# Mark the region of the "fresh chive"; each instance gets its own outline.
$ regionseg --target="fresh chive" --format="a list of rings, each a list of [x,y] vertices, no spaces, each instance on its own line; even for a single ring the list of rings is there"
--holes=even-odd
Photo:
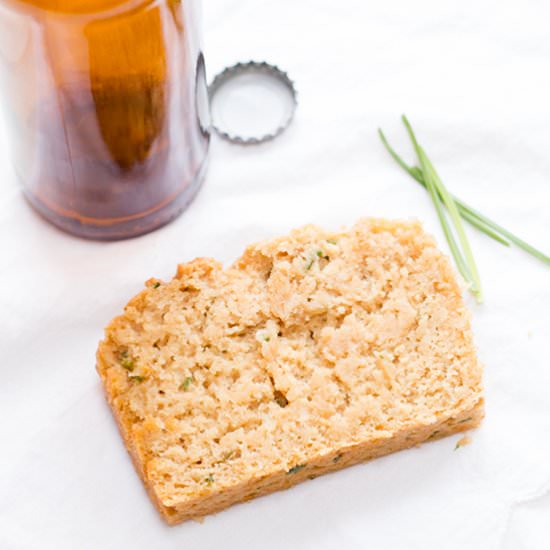
[[[478,218],[474,215],[467,209],[463,208],[456,198],[454,197],[455,204],[456,204],[460,214],[463,219],[495,240],[505,246],[510,247],[510,242],[502,237],[497,233],[490,228],[482,219]]]
[[[179,390],[188,391],[188,390],[190,386],[194,381],[194,380],[193,376],[190,376],[186,377],[179,387]]]
[[[387,150],[397,163],[407,172],[414,178],[420,182],[420,180],[425,187],[425,183],[423,179],[421,170],[417,167],[411,167],[404,162],[404,161],[389,144],[382,130],[379,127],[378,132],[381,140],[383,144]]]
[[[517,246],[533,256],[537,258],[547,265],[550,265],[550,257],[507,230],[495,222],[489,219],[473,208],[467,205],[459,199],[455,199],[456,203],[469,210],[472,215],[481,220],[488,226],[499,233]]]
[[[442,182],[429,158],[425,154],[422,148],[422,153],[429,169],[432,173],[438,191],[449,213],[459,239],[472,280],[475,285],[474,292],[480,304],[483,299],[479,274],[468,239],[464,230],[461,219],[456,204],[454,200]]]
[[[450,248],[458,268],[465,280],[471,283],[473,282],[470,271],[461,253],[446,217],[443,208],[443,204],[438,194],[438,190],[436,187],[430,174],[428,173],[425,177],[427,183],[427,187],[431,197]]]
[[[153,288],[156,289],[160,287],[161,285],[161,283],[160,282],[156,282],[153,284]]]
[[[255,337],[257,341],[261,343],[264,342],[269,342],[271,338],[271,336],[267,329],[261,329],[256,332],[256,333]]]
[[[432,197],[437,194],[437,198],[445,205],[449,213],[465,255],[465,259],[470,276],[471,280],[476,284],[476,290],[481,300],[481,292],[479,276],[470,246],[463,228],[455,202],[443,184],[433,165],[427,156],[423,148],[419,146],[412,128],[407,118],[403,115],[402,120],[405,125],[417,152],[422,168],[422,172],[428,185],[430,185],[429,180],[432,180]]]
[[[424,150],[419,144],[412,128],[407,118],[403,115],[402,120],[408,132],[421,165],[422,174],[450,248],[458,268],[465,280],[471,284],[471,289],[480,303],[482,299],[480,283],[476,265],[454,201],[443,184]],[[462,253],[457,243],[444,211],[443,204],[447,209],[462,248]]]
[[[304,464],[298,464],[286,471],[287,475],[289,475],[296,474],[297,473],[306,467],[306,465]]]
[[[451,195],[463,219],[492,238],[505,246],[510,246],[509,242],[492,229],[489,223],[494,223],[478,213],[474,213],[474,209],[468,206],[455,196]],[[381,130],[379,130],[380,136],[386,148],[392,156],[413,178],[425,188],[426,186],[421,169],[416,166],[410,167],[400,158],[390,146]]]
[[[222,456],[221,462],[225,462],[231,459],[235,454],[235,450],[232,450],[225,452]]]
[[[134,370],[135,366],[134,360],[130,357],[129,353],[127,350],[123,350],[125,351],[121,352],[120,357],[119,356],[121,366],[128,371],[131,372]]]
[[[550,257],[507,230],[482,214],[457,197],[452,195],[454,201],[463,219],[487,235],[505,246],[510,246],[510,241],[526,252],[542,261],[542,262],[550,266]],[[421,169],[416,166],[409,166],[404,161],[389,144],[383,132],[379,128],[378,132],[381,140],[386,149],[395,161],[414,179],[424,187],[427,188]]]
[[[212,485],[214,482],[214,478],[212,474],[209,474],[204,480],[204,482],[208,484],[208,485]]]
[[[491,221],[482,216],[474,214],[473,209],[460,201],[456,196],[452,195],[452,196],[461,216],[471,225],[482,231],[487,235],[505,246],[510,246],[510,243],[492,229],[488,224]],[[421,170],[416,166],[408,170],[411,176],[426,189],[426,184],[423,178]]]
[[[474,210],[458,199],[454,195],[453,197],[462,217],[472,225],[488,235],[502,244],[510,247],[510,243],[504,239],[494,231],[486,224],[490,221],[482,216],[474,214]],[[403,169],[425,188],[427,188],[420,168],[416,166],[411,167],[405,163],[402,159],[389,144],[383,132],[379,129],[379,135],[385,147],[390,154]]]
[[[130,379],[139,383],[141,383],[146,380],[146,377],[138,375],[132,375],[127,377]]]

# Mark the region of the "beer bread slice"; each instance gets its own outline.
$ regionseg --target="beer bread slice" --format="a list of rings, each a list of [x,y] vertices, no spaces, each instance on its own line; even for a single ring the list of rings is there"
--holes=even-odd
[[[216,260],[200,258],[179,266],[175,277],[169,283],[154,279],[128,303],[123,314],[111,322],[97,352],[97,366],[110,404],[133,461],[158,509],[170,524],[197,518],[331,471],[476,426],[483,416],[482,370],[476,358],[469,320],[452,267],[418,223],[365,219],[347,231],[331,232],[310,225],[293,231],[289,235],[249,246],[239,260],[225,270]]]

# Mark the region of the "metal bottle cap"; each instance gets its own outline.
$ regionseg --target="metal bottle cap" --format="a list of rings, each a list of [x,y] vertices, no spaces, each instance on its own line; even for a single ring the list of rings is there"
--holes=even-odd
[[[209,93],[212,122],[212,128],[223,138],[234,143],[243,144],[257,144],[274,139],[288,127],[293,118],[297,103],[297,96],[293,81],[277,67],[264,62],[251,62],[239,63],[225,69],[215,77],[209,87]]]

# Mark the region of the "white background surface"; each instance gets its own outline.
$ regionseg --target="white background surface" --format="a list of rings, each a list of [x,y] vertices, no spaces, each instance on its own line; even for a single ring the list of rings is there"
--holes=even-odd
[[[249,241],[273,236],[309,221],[336,228],[363,216],[418,217],[448,250],[425,191],[398,169],[379,144],[375,129],[381,125],[397,148],[412,158],[398,115],[406,111],[450,190],[546,251],[550,251],[550,4],[539,1],[424,0],[391,2],[355,0],[207,0],[205,7],[206,54],[210,75],[239,60],[264,59],[281,65],[297,82],[300,103],[293,128],[273,144],[246,149],[213,140],[210,169],[204,189],[189,210],[173,224],[148,236],[125,242],[103,244],[76,240],[48,226],[28,209],[13,181],[5,145],[0,148],[0,550],[217,549],[401,549],[542,550],[550,546],[550,269],[516,249],[505,249],[477,232],[469,231],[486,293],[486,303],[477,307],[470,298],[476,341],[486,372],[487,416],[482,428],[472,433],[472,444],[454,452],[457,436],[348,469],[207,518],[205,522],[166,528],[150,503],[130,463],[102,395],[94,366],[94,354],[104,326],[151,275],[170,279],[177,263],[203,254],[231,262]]]

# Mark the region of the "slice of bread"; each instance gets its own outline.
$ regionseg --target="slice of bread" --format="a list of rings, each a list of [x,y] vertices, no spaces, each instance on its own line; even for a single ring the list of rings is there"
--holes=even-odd
[[[97,367],[124,439],[147,489],[165,519],[171,524],[216,512],[234,503],[244,501],[350,465],[476,426],[483,416],[482,371],[475,354],[469,320],[451,265],[417,223],[364,219],[347,232],[328,232],[311,225],[292,231],[290,235],[250,246],[235,264],[224,270],[217,261],[201,258],[180,266],[174,279],[166,283],[152,279],[109,326],[97,353]]]

